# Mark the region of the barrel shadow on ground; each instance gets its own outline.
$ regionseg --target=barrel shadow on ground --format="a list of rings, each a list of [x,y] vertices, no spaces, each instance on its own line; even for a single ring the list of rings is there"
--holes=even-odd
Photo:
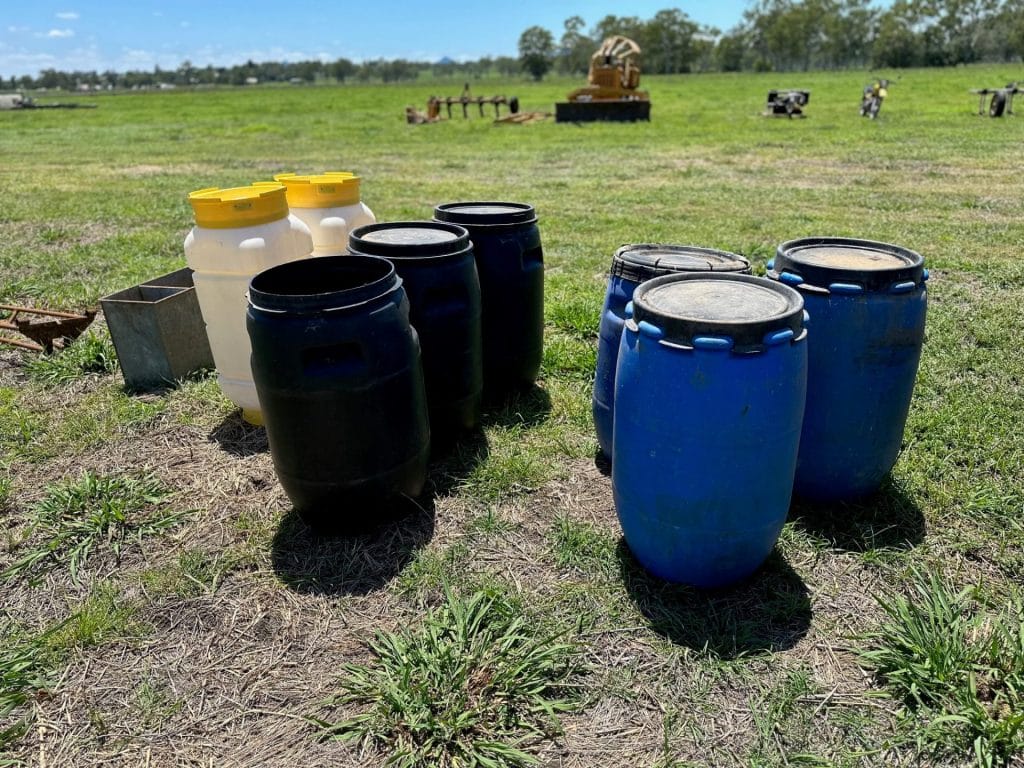
[[[805,583],[777,551],[773,551],[764,565],[745,581],[725,589],[703,590],[668,583],[648,574],[635,559],[624,539],[620,539],[617,552],[622,580],[632,601],[647,620],[651,629],[676,644],[711,654],[724,660],[753,654],[786,650],[796,645],[809,629],[812,616],[809,594]]]
[[[434,514],[432,500],[428,499],[425,507],[422,500],[401,499],[400,516],[371,531],[356,535],[330,537],[319,535],[306,525],[294,510],[286,514],[279,524],[271,545],[272,566],[279,580],[292,590],[303,594],[326,595],[364,595],[382,588],[394,578],[432,538],[434,530]]]
[[[242,419],[241,411],[237,410],[228,416],[209,433],[208,438],[218,444],[222,450],[235,456],[245,457],[267,452],[269,448],[266,431],[263,427],[256,426],[249,424]]]
[[[449,495],[460,486],[479,464],[486,460],[489,454],[489,443],[484,432],[479,429],[464,435],[442,450],[432,453],[430,462],[425,490],[419,502],[431,504],[435,498]]]
[[[484,426],[497,426],[507,428],[519,426],[534,427],[548,420],[552,407],[550,396],[546,389],[535,384],[528,387],[514,391],[504,398],[493,402],[485,402],[483,409],[482,422]]]
[[[601,450],[600,446],[595,448],[594,461],[595,468],[604,476],[610,477],[612,468],[612,463],[608,456]]]
[[[917,502],[888,476],[881,488],[870,496],[851,502],[817,503],[795,498],[790,508],[789,519],[798,527],[815,537],[822,539],[833,549],[860,553],[878,550],[909,550],[920,544],[926,535],[926,522]]]

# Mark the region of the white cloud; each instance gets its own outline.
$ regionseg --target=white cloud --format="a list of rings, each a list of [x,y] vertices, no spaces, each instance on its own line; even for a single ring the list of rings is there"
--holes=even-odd
[[[74,37],[74,31],[69,29],[50,29],[44,36],[48,38],[52,38],[61,39]]]
[[[55,14],[56,18],[64,20],[76,20],[80,18],[79,13],[72,11],[66,11],[64,12],[59,12]]]

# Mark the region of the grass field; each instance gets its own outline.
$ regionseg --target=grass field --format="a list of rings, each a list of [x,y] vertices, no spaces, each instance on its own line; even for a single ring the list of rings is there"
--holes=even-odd
[[[856,115],[867,73],[645,77],[653,103],[651,124],[498,126],[478,117],[426,126],[406,126],[402,110],[434,93],[457,95],[462,83],[257,89],[75,97],[99,104],[96,110],[0,113],[0,300],[74,308],[184,264],[182,242],[192,221],[185,193],[202,187],[240,185],[286,170],[351,169],[363,175],[363,197],[381,220],[428,218],[436,203],[464,199],[520,199],[538,207],[546,261],[546,349],[540,386],[533,394],[487,414],[484,433],[434,469],[422,508],[401,524],[359,540],[315,541],[297,519],[275,479],[263,431],[245,426],[211,377],[199,377],[166,394],[126,394],[101,322],[92,340],[51,361],[0,351],[0,589],[0,764],[193,766],[374,765],[391,755],[404,765],[524,765],[531,757],[550,766],[1024,765],[1024,434],[1019,411],[1024,393],[1024,183],[1021,176],[1022,117],[980,118],[968,89],[1023,79],[1019,66],[902,73],[875,123]],[[902,454],[884,491],[862,504],[793,508],[775,553],[755,578],[728,591],[701,593],[656,582],[637,568],[620,537],[608,478],[597,469],[589,402],[605,273],[614,249],[625,242],[692,242],[749,256],[759,272],[779,241],[810,234],[856,235],[898,243],[921,252],[932,272],[927,338]],[[518,96],[525,110],[550,109],[577,81],[487,82],[474,90]],[[769,87],[811,88],[807,120],[770,120],[758,116]]]

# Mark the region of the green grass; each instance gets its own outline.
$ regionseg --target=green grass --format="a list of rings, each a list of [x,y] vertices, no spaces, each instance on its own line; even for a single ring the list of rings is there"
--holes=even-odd
[[[397,623],[418,634],[449,584],[461,594],[516,581],[515,615],[563,626],[587,621],[585,697],[565,738],[564,761],[605,765],[950,765],[1021,760],[1015,713],[1019,585],[1024,581],[1024,433],[1019,427],[1024,337],[1024,188],[1016,161],[1024,136],[1024,120],[978,118],[969,88],[1024,79],[1017,65],[899,72],[877,122],[855,114],[867,72],[643,77],[654,104],[650,124],[494,126],[478,118],[409,127],[403,109],[452,90],[450,81],[381,86],[358,85],[89,95],[97,110],[0,112],[0,300],[84,310],[104,295],[185,265],[182,244],[193,220],[185,195],[196,188],[244,184],[285,170],[352,169],[363,175],[363,198],[382,221],[427,218],[435,204],[460,199],[516,199],[536,205],[545,251],[545,348],[540,386],[504,406],[488,408],[483,434],[431,473],[433,495],[411,532],[398,525],[382,538],[320,544],[300,537],[260,440],[242,429],[213,377],[198,376],[172,391],[142,396],[125,393],[119,374],[83,372],[113,361],[102,328],[52,359],[6,351],[0,361],[0,509],[9,546],[0,569],[36,552],[40,569],[6,582],[9,610],[26,637],[77,616],[62,648],[40,657],[44,678],[87,676],[109,641],[124,639],[124,658],[152,669],[148,653],[206,641],[182,629],[235,619],[233,640],[269,654],[260,675],[320,678],[361,657],[342,641]],[[918,249],[931,269],[927,337],[902,452],[891,481],[879,498],[825,509],[795,505],[775,555],[749,583],[713,595],[663,584],[643,574],[620,544],[607,480],[595,471],[590,402],[598,318],[611,254],[625,242],[689,243],[739,252],[761,273],[779,241],[815,233],[869,237]],[[176,523],[180,536],[152,536],[116,570],[99,574],[138,535],[133,526],[171,513],[169,503],[150,504],[105,529],[81,514],[42,524],[36,501],[63,478],[116,461],[116,477],[140,477],[156,464],[196,510]],[[148,682],[88,679],[155,727],[172,716],[181,734],[152,742],[152,764],[175,762],[187,744],[205,745],[210,722],[231,722],[225,682],[167,692],[155,668]],[[100,740],[137,727],[89,697],[56,688],[53,706],[67,707],[83,730],[54,736],[54,752],[91,765],[104,759]],[[581,81],[555,77],[540,83],[487,80],[486,91],[517,96],[525,110],[548,109]],[[772,120],[759,115],[768,88],[807,87],[813,94],[805,120]],[[213,747],[196,746],[195,762],[244,763],[252,756],[227,735]],[[85,540],[86,570],[104,581],[83,604],[70,570],[71,551]],[[245,622],[263,614],[288,616],[300,628],[257,643]],[[315,710],[315,695],[283,694],[294,716]],[[860,650],[883,652],[870,679],[853,662]],[[294,759],[314,761],[337,745],[300,745]],[[17,759],[35,760],[34,738],[10,744]],[[279,637],[295,645],[287,658],[270,653]],[[326,621],[332,643],[316,645]],[[913,574],[943,573],[937,585]],[[183,621],[149,618],[179,612]]]
[[[574,683],[579,671],[576,648],[559,632],[551,634],[525,619],[520,606],[511,605],[501,594],[476,593],[461,598],[446,590],[446,601],[439,609],[429,611],[419,626],[402,631],[379,633],[369,645],[376,659],[373,666],[347,665],[339,693],[328,703],[333,706],[358,705],[364,710],[340,722],[317,721],[325,738],[353,741],[382,751],[386,764],[403,768],[475,766],[495,768],[538,764],[526,750],[530,742],[560,731],[558,714],[574,709]]]
[[[28,542],[14,560],[0,574],[0,578],[5,580],[36,575],[56,566],[66,567],[73,581],[78,581],[80,572],[95,550],[102,548],[118,559],[125,543],[164,531],[180,522],[183,513],[165,509],[154,509],[165,501],[170,494],[152,477],[103,476],[84,471],[78,479],[50,488],[46,496],[34,506],[34,518],[26,535]]]
[[[3,757],[9,748],[16,744],[31,722],[31,714],[27,709],[31,696],[37,691],[45,689],[52,682],[49,677],[43,644],[37,638],[27,638],[7,621],[0,628],[0,765],[6,764]]]
[[[609,533],[583,521],[574,520],[567,515],[561,515],[556,519],[554,527],[549,535],[551,545],[557,564],[562,567],[597,576],[609,576],[617,571],[616,549],[617,541]]]
[[[175,562],[161,568],[148,569],[139,575],[140,582],[148,595],[155,597],[173,595],[182,598],[189,598],[204,594],[215,593],[223,577],[233,569],[240,559],[239,553],[232,551],[210,553],[196,549],[188,549],[180,554]]]
[[[106,336],[89,332],[59,352],[29,360],[26,365],[26,370],[32,377],[45,384],[52,386],[66,384],[80,377],[91,374],[103,375],[112,373],[117,370],[117,357],[111,340]]]
[[[45,646],[53,659],[64,660],[72,650],[97,646],[115,639],[137,636],[145,633],[144,626],[136,617],[136,606],[123,595],[114,583],[108,581],[99,583],[59,626],[45,634]]]
[[[871,648],[862,653],[863,660],[874,669],[893,695],[905,701],[911,722],[920,717],[926,724],[918,740],[936,753],[954,756],[972,752],[979,768],[1006,765],[1024,752],[1024,602],[1019,592],[1000,610],[991,612],[976,604],[973,589],[953,594],[938,574],[914,572],[910,597],[898,594],[878,598],[887,619],[870,637]]]

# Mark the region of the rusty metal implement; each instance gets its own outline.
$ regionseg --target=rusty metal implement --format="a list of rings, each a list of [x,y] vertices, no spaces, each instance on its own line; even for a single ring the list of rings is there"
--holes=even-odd
[[[0,343],[37,352],[52,352],[56,341],[62,339],[70,341],[78,337],[92,322],[96,313],[92,310],[81,313],[72,313],[47,309],[0,304],[0,311],[10,313],[9,317],[0,320],[0,329],[19,332],[30,341],[0,335]],[[23,315],[40,316],[47,319],[40,320],[33,317],[22,317]]]

